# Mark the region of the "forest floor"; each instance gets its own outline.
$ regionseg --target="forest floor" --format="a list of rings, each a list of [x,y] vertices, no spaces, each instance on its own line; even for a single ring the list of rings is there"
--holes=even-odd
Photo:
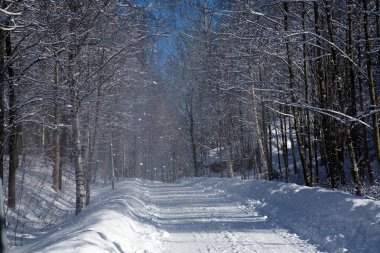
[[[120,253],[135,252],[263,252],[306,252],[377,252],[380,247],[380,202],[368,199],[358,198],[345,193],[329,191],[321,188],[311,188],[288,184],[252,180],[244,181],[233,179],[199,178],[185,179],[176,183],[165,183],[134,179],[118,182],[113,191],[109,185],[95,185],[91,205],[81,214],[77,216],[71,215],[63,222],[36,236],[23,246],[16,247],[10,252],[52,252],[56,253],[89,252],[93,253],[110,252]]]

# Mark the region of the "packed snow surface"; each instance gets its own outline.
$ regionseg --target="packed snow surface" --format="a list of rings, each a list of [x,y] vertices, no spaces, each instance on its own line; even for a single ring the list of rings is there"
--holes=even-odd
[[[118,182],[115,190],[111,190],[109,185],[95,186],[92,203],[81,215],[71,217],[64,222],[52,228],[30,244],[15,248],[11,252],[92,253],[113,252],[117,253],[138,252],[219,252],[256,252],[293,253],[302,252],[306,253],[319,252],[380,252],[380,201],[357,198],[345,193],[329,191],[319,188],[310,188],[289,184],[252,180],[244,181],[233,179],[199,178],[185,179],[176,183],[165,183],[134,179]]]

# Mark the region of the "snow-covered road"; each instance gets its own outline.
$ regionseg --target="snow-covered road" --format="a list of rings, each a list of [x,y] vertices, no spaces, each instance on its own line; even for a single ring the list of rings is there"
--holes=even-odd
[[[311,188],[283,183],[251,180],[245,181],[232,179],[199,178],[186,180],[176,183],[163,183],[137,179],[131,179],[116,183],[116,190],[111,190],[109,185],[97,185],[93,190],[92,204],[81,214],[77,216],[71,215],[62,223],[44,232],[31,233],[30,243],[22,247],[17,247],[10,252],[17,253],[107,253],[146,253],[239,252],[281,253],[296,252],[377,253],[380,246],[380,202],[362,198],[357,198],[349,194],[318,188]]]
[[[145,186],[144,202],[149,203],[148,211],[153,218],[151,223],[169,234],[161,241],[164,245],[164,252],[171,252],[175,253],[182,252],[258,252],[262,253],[269,252],[277,253],[286,252],[318,252],[314,247],[301,240],[296,236],[278,227],[265,216],[260,215],[252,210],[248,211],[239,203],[228,197],[222,192],[204,190],[189,186],[184,186],[176,184],[154,183],[149,182]]]

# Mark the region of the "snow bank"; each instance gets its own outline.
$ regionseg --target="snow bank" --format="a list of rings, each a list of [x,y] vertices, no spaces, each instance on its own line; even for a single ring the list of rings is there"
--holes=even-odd
[[[299,235],[301,239],[308,239],[312,243],[318,245],[318,250],[333,252],[371,253],[380,252],[380,201],[361,198],[346,193],[328,190],[316,187],[312,188],[291,184],[253,180],[244,181],[232,179],[209,178],[183,179],[182,184],[189,184],[210,191],[224,192],[226,196],[241,201],[242,206],[249,212],[255,210],[268,216],[273,222],[282,226]]]
[[[63,186],[62,191],[58,193],[53,190],[52,185],[52,172],[53,170],[52,163],[44,160],[37,156],[26,156],[24,160],[20,163],[20,167],[17,171],[16,190],[16,209],[13,210],[6,207],[6,214],[8,241],[11,247],[27,244],[37,236],[39,230],[45,230],[66,219],[74,212],[73,208],[75,201],[75,181],[73,172],[70,168],[65,166],[63,170]],[[8,173],[5,173],[5,182],[7,182]]]
[[[126,252],[122,249],[128,249],[128,252],[163,252],[160,238],[164,235],[150,224],[150,217],[146,216],[146,209],[150,208],[141,199],[144,195],[141,180],[136,179],[129,182],[120,182],[116,184],[117,190],[111,190],[111,185],[95,185],[93,195],[93,204],[78,216],[70,216],[66,221],[51,229],[40,234],[38,239],[24,247],[17,247],[10,252],[14,253],[93,253]],[[144,244],[149,240],[149,245]]]

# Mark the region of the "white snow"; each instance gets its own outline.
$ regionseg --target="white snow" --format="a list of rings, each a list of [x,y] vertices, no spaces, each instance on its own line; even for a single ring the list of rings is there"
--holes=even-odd
[[[48,253],[85,252],[97,253],[106,252],[124,253],[129,252],[261,252],[356,252],[380,252],[380,202],[373,200],[358,198],[348,194],[317,188],[310,188],[289,184],[252,180],[243,181],[236,179],[198,178],[194,179],[184,179],[176,183],[164,183],[135,179],[118,182],[113,192],[110,185],[96,185],[92,204],[80,216],[72,216],[64,222],[46,231],[31,243],[22,247],[17,247],[10,251],[16,253],[50,252]]]

